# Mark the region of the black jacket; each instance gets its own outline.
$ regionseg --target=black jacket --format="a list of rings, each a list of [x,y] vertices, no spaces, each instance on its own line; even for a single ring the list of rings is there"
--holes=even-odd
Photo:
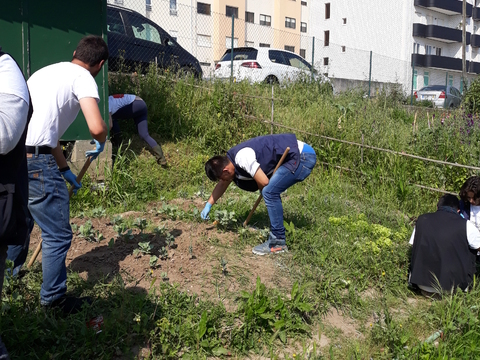
[[[439,210],[438,212],[421,215],[417,221],[412,252],[411,271],[410,281],[412,284],[435,287],[438,280],[443,290],[448,291],[459,286],[462,289],[466,289],[473,279],[475,271],[475,251],[470,248],[467,239],[466,220],[454,212]]]

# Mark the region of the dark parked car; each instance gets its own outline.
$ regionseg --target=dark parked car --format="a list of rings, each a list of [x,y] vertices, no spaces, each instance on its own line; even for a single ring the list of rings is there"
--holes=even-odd
[[[202,69],[197,59],[182,47],[165,31],[158,25],[135,11],[118,6],[107,4],[107,21],[108,43],[110,55],[108,63],[110,71],[117,71],[122,57],[126,66],[133,69],[140,64],[144,70],[148,67],[150,63],[157,63],[160,68],[166,69],[168,68],[188,74],[192,74],[198,78],[202,78]]]

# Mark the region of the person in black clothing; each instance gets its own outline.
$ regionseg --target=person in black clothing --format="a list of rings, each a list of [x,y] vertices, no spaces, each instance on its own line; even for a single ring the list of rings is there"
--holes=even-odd
[[[466,290],[471,283],[475,272],[475,256],[480,246],[480,233],[472,223],[459,215],[459,201],[456,196],[448,194],[441,197],[438,203],[436,212],[422,215],[418,218],[415,228],[410,239],[410,244],[413,245],[409,281],[413,285],[418,286],[425,295],[433,294],[458,288]]]
[[[0,176],[0,296],[2,290],[8,245],[24,245],[29,235],[29,228],[33,226],[27,206],[28,192],[27,163],[25,149],[26,130],[33,110],[27,86],[21,70],[10,55],[2,52],[0,47]],[[0,337],[0,359],[4,360],[9,359],[7,351]]]

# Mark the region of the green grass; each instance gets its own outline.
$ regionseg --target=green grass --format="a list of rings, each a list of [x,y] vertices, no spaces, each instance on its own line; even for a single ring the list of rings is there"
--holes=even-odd
[[[78,295],[91,295],[97,299],[92,307],[79,314],[65,318],[40,307],[38,297],[41,281],[41,268],[37,265],[23,277],[7,282],[3,296],[0,324],[3,339],[14,359],[85,359],[140,358],[138,349],[148,348],[152,359],[224,357],[229,354],[239,359],[254,353],[270,357],[334,359],[391,358],[406,359],[475,358],[479,350],[480,326],[478,321],[479,289],[477,285],[467,294],[456,294],[432,303],[409,291],[406,286],[409,251],[408,239],[412,230],[412,217],[434,210],[438,194],[412,187],[410,182],[457,191],[470,172],[367,150],[361,163],[360,149],[299,133],[298,138],[313,144],[320,161],[351,168],[368,174],[364,177],[318,164],[307,181],[288,189],[283,198],[288,244],[292,256],[282,258],[282,274],[294,286],[287,291],[265,287],[260,280],[254,288],[248,288],[248,276],[218,259],[218,276],[224,266],[246,287],[232,295],[237,309],[227,311],[221,302],[185,293],[179,288],[160,281],[153,282],[149,292],[127,286],[118,274],[110,281],[85,282],[75,273],[69,273],[68,289]],[[209,84],[210,90],[195,88],[183,81],[176,83],[148,74],[133,81],[120,77],[110,85],[114,92],[136,92],[145,99],[149,108],[150,133],[161,142],[170,164],[169,169],[163,169],[144,151],[131,123],[121,126],[134,140],[121,154],[113,170],[106,169],[105,188],[94,188],[88,175],[82,180],[83,187],[71,201],[72,216],[91,218],[133,210],[143,213],[152,210],[152,203],[162,201],[165,206],[154,209],[160,216],[194,224],[200,221],[197,210],[181,210],[167,202],[179,198],[200,198],[206,201],[214,185],[204,175],[204,163],[211,155],[222,152],[244,139],[270,132],[270,126],[245,118],[246,114],[270,120],[270,101],[239,95],[272,96],[270,87],[219,83]],[[300,85],[275,89],[275,122],[309,132],[359,142],[363,133],[365,144],[478,166],[478,121],[458,111],[447,117],[432,109],[427,119],[426,112],[416,117],[400,107],[402,100],[393,90],[369,101],[354,91],[333,97],[321,84]],[[257,243],[259,235],[243,230],[241,226],[258,195],[240,191],[232,186],[211,212],[219,209],[220,231],[241,235],[232,250],[211,239],[208,243],[221,251],[240,251]],[[361,337],[346,336],[326,323],[323,316],[331,308],[338,308],[354,325]],[[268,228],[268,216],[264,205],[260,205],[250,223],[261,229]],[[104,316],[105,326],[100,334],[87,327],[85,321],[100,313]],[[445,333],[437,345],[423,343],[426,338],[440,328]],[[317,330],[330,339],[329,345],[320,348]],[[134,220],[124,220],[125,229],[134,227]],[[144,231],[153,231],[156,225],[146,222]]]

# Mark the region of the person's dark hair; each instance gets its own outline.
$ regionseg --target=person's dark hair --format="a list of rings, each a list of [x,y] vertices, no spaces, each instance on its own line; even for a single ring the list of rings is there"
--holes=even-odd
[[[456,210],[459,210],[459,200],[456,195],[448,194],[444,194],[439,200],[437,204],[437,208],[444,207],[450,207]]]
[[[91,66],[97,65],[103,60],[108,60],[109,54],[108,47],[104,40],[100,36],[90,35],[81,39],[76,48],[73,58],[81,61]]]
[[[209,159],[205,164],[205,171],[207,175],[208,178],[213,181],[218,181],[220,178],[222,174],[223,170],[230,162],[227,156],[224,156],[218,155]]]
[[[462,200],[466,202],[468,202],[468,197],[467,193],[471,191],[472,192],[474,193],[474,198],[476,199],[480,197],[480,177],[478,176],[473,176],[468,179],[465,182],[462,186],[460,190],[459,195]]]

